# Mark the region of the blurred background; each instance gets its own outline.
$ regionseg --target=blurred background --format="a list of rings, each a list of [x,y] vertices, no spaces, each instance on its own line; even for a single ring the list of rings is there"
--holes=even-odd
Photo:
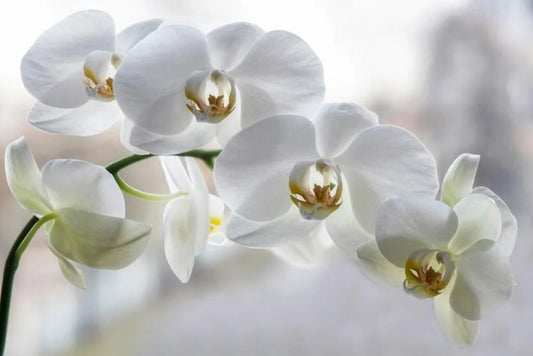
[[[22,0],[0,2],[0,42],[2,46],[0,77],[0,149],[25,134],[40,166],[53,158],[78,158],[104,165],[130,154],[118,143],[119,124],[103,134],[85,138],[64,137],[40,132],[26,122],[25,116],[35,100],[24,90],[19,71],[19,61],[41,32],[75,11],[92,8],[104,10],[115,19],[117,30],[149,18],[176,18],[197,24],[204,32],[233,21],[251,21],[266,30],[282,29],[294,32],[308,42],[324,63],[328,101],[355,101],[377,112],[382,123],[397,124],[416,133],[437,158],[441,178],[452,160],[462,152],[482,154],[476,185],[487,185],[504,199],[518,218],[519,236],[512,260],[517,284],[510,302],[482,321],[479,339],[473,347],[459,347],[449,342],[438,327],[430,300],[422,301],[368,279],[356,264],[334,248],[315,266],[302,269],[287,265],[268,251],[247,249],[239,246],[212,247],[198,258],[190,283],[183,285],[176,279],[165,261],[159,227],[164,204],[127,199],[128,217],[153,223],[155,228],[147,250],[140,260],[122,271],[85,270],[88,287],[85,291],[76,289],[64,279],[40,232],[24,255],[16,278],[6,355],[429,355],[532,355],[533,286],[530,275],[533,265],[532,219],[533,143],[533,0],[294,0],[215,1],[157,0],[101,1]],[[11,244],[30,216],[10,195],[3,174],[0,178],[0,259],[4,261]],[[126,171],[124,177],[133,185],[150,191],[165,192],[165,185],[156,160],[148,161]]]

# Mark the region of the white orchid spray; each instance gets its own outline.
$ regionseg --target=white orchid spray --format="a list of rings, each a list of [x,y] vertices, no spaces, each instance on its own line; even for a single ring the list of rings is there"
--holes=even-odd
[[[216,137],[223,146],[238,130],[267,117],[278,114],[311,114],[321,105],[324,89],[322,64],[310,47],[300,38],[288,32],[282,31],[265,32],[255,25],[248,23],[234,23],[216,29],[205,35],[194,27],[179,25],[163,26],[146,37],[127,53],[114,80],[116,98],[121,108],[131,122],[126,122],[125,131],[122,138],[125,145],[137,153],[146,152],[161,154],[176,153],[198,148]]]
[[[361,246],[358,250],[359,259],[368,272],[403,288],[409,293],[420,298],[433,298],[435,313],[445,332],[456,342],[462,344],[472,344],[476,339],[479,328],[479,320],[495,310],[508,300],[514,283],[509,258],[513,250],[517,232],[516,220],[503,200],[485,187],[472,188],[479,160],[479,156],[464,154],[456,159],[446,174],[442,184],[441,201],[415,196],[394,197],[386,201],[380,209],[376,218],[376,241]]]
[[[40,129],[47,132],[80,136],[94,135],[108,129],[118,117],[120,110],[115,102],[114,85],[114,76],[126,52],[140,40],[159,26],[162,21],[157,19],[136,23],[116,35],[113,18],[101,11],[89,10],[72,14],[43,33],[23,57],[21,65],[22,79],[27,90],[39,100],[28,114],[28,121]]]
[[[397,126],[380,125],[376,114],[355,103],[322,103],[325,90],[322,62],[304,40],[287,31],[264,31],[252,23],[240,22],[219,27],[205,34],[193,27],[157,20],[140,21],[116,35],[113,19],[104,12],[92,10],[75,13],[42,33],[21,61],[22,80],[30,93],[38,100],[27,116],[33,125],[46,132],[82,136],[97,134],[110,127],[120,111],[125,115],[120,140],[133,154],[104,167],[78,160],[52,160],[39,170],[24,137],[7,145],[5,160],[7,183],[16,200],[34,215],[13,244],[6,261],[0,306],[0,352],[4,350],[12,287],[18,262],[39,227],[44,227],[48,245],[58,260],[63,275],[75,286],[85,288],[85,280],[77,264],[110,270],[125,267],[141,255],[152,227],[125,218],[124,192],[140,199],[166,202],[162,220],[165,259],[182,284],[190,280],[195,261],[210,241],[231,241],[253,248],[266,248],[293,265],[310,266],[323,257],[333,244],[357,259],[365,270],[419,298],[433,298],[437,319],[453,340],[466,345],[475,342],[480,320],[508,300],[514,283],[509,258],[514,248],[517,231],[516,219],[502,199],[486,187],[473,187],[480,156],[465,154],[456,159],[443,179],[440,200],[435,200],[439,187],[435,159],[423,143],[410,132]],[[170,194],[154,194],[132,187],[120,177],[120,170],[158,154]],[[212,171],[218,196],[211,194],[195,159],[201,159]],[[198,149],[216,139],[223,150]]]

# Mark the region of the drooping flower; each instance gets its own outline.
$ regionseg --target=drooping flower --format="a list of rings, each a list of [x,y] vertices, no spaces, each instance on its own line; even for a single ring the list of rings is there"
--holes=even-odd
[[[324,90],[323,74],[321,62],[305,42],[293,34],[283,31],[264,32],[256,26],[248,23],[234,23],[216,29],[205,35],[196,29],[188,26],[174,25],[162,26],[137,44],[126,56],[115,78],[115,93],[120,107],[129,119],[123,139],[126,146],[153,153],[174,153],[196,148],[208,142],[216,136],[223,146],[238,130],[267,117],[278,114],[310,114],[318,108],[323,98]]]
[[[48,246],[58,259],[61,270],[66,278],[73,284],[81,288],[85,287],[84,275],[71,261],[91,267],[106,269],[119,269],[131,263],[142,253],[151,229],[149,225],[125,219],[125,207],[123,195],[111,174],[102,167],[84,161],[59,159],[50,161],[39,171],[26,140],[22,137],[7,146],[5,160],[5,166],[7,182],[12,193],[19,203],[38,217],[49,219],[44,226],[46,232]]]
[[[232,210],[232,217],[226,228],[227,237],[241,244],[259,247],[272,247],[303,239],[324,222],[329,234],[336,244],[354,254],[358,245],[371,239],[374,233],[374,221],[378,207],[390,196],[412,193],[434,197],[438,188],[436,170],[434,158],[420,141],[408,131],[394,126],[378,125],[376,115],[357,104],[325,104],[313,121],[301,116],[276,116],[257,123],[240,132],[231,139],[215,162],[214,176],[219,195]]]
[[[517,231],[515,218],[502,200],[485,187],[472,188],[480,156],[462,154],[451,166],[444,178],[441,193],[441,201],[417,197],[398,197],[387,200],[379,210],[376,220],[376,243],[370,242],[359,247],[358,254],[362,265],[372,274],[403,288],[409,293],[421,298],[433,298],[436,315],[445,332],[455,341],[462,344],[472,344],[476,339],[479,328],[479,320],[499,307],[510,297],[513,281],[509,257],[513,249]]]
[[[179,157],[161,157],[161,162],[167,183],[172,193],[182,192],[186,194],[170,201],[166,206],[163,219],[164,250],[168,262],[175,275],[184,283],[188,281],[192,272],[195,256],[199,255],[205,248],[209,238],[224,238],[222,230],[224,217],[224,203],[217,197],[209,193],[205,182],[194,160],[189,157],[185,158],[187,171]]]
[[[114,75],[121,62],[124,55],[130,48],[160,25],[161,20],[151,20],[135,24],[116,35],[114,23],[109,15],[101,11],[88,10],[72,14],[43,33],[35,42],[22,59],[21,68],[22,79],[28,91],[39,100],[28,114],[28,120],[35,126],[47,132],[83,136],[97,134],[109,128],[118,116],[119,109],[115,101],[114,86]]]

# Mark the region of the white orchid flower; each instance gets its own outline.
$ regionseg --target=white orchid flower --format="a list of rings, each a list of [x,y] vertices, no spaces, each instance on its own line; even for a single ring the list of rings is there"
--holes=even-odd
[[[171,193],[183,192],[185,194],[170,201],[166,206],[163,219],[164,250],[168,262],[172,270],[182,283],[188,282],[192,272],[195,256],[199,255],[205,248],[209,238],[223,239],[224,203],[217,197],[209,193],[205,182],[194,159],[189,157],[185,158],[187,169],[183,166],[181,158],[168,156],[160,158],[163,169]]]
[[[234,23],[216,29],[205,35],[193,27],[178,25],[164,25],[149,35],[128,52],[115,77],[115,94],[120,107],[131,121],[126,127],[127,134],[123,136],[124,145],[155,154],[175,153],[197,148],[216,137],[223,146],[238,130],[267,117],[278,114],[310,114],[320,106],[324,92],[323,72],[321,63],[315,54],[303,40],[293,34],[283,31],[264,32],[256,26],[248,23]]]
[[[372,238],[374,234],[374,221],[378,207],[389,197],[400,194],[413,193],[434,197],[438,187],[436,169],[434,158],[426,148],[414,135],[403,129],[393,126],[378,125],[376,115],[357,104],[325,104],[313,121],[301,116],[276,116],[257,123],[240,132],[231,139],[215,162],[214,176],[219,195],[234,213],[226,228],[226,236],[238,243],[255,247],[273,247],[304,239],[324,223],[330,236],[338,246],[355,255],[356,247]]]
[[[28,120],[35,126],[47,132],[81,136],[92,135],[102,132],[110,127],[118,116],[120,110],[114,99],[114,75],[125,53],[136,43],[158,27],[162,20],[151,20],[135,24],[116,35],[114,22],[108,14],[95,10],[88,10],[72,14],[46,31],[40,36],[22,59],[21,68],[23,82],[29,92],[39,100],[28,114]]]
[[[151,230],[149,225],[125,219],[125,205],[123,196],[113,177],[103,167],[79,160],[51,160],[39,171],[26,140],[22,137],[7,146],[5,160],[5,166],[7,182],[13,195],[20,204],[38,217],[47,221],[44,225],[47,236],[47,244],[58,259],[61,270],[66,278],[77,287],[85,288],[83,273],[71,261],[95,268],[110,269],[119,269],[133,262],[142,252],[147,242],[147,238]]]
[[[479,320],[499,307],[510,297],[513,281],[509,258],[514,246],[517,231],[515,218],[503,201],[488,189],[482,187],[472,188],[480,156],[462,154],[451,166],[444,178],[441,194],[441,201],[417,197],[398,197],[387,200],[379,210],[376,220],[376,234],[377,244],[370,242],[360,247],[358,253],[361,263],[368,272],[405,289],[409,293],[422,298],[433,298],[436,315],[445,332],[456,342],[462,344],[472,344],[476,339],[479,328]]]

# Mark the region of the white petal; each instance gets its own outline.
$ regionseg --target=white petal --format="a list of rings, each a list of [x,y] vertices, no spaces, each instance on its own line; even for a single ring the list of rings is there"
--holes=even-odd
[[[151,228],[149,225],[125,219],[96,214],[73,209],[61,209],[56,212],[58,217],[50,231],[49,243],[60,254],[69,259],[91,267],[109,269],[117,269],[125,267],[139,257],[146,245]]]
[[[192,184],[186,170],[184,164],[183,166],[182,158],[174,156],[161,156],[159,157],[163,171],[166,181],[171,193],[175,193],[179,191],[188,192],[192,191]]]
[[[135,154],[141,155],[148,154],[149,152],[133,145],[131,141],[134,135],[134,131],[137,127],[127,117],[123,116],[122,119],[122,123],[120,133],[120,142],[126,149]],[[153,136],[159,136],[158,134]]]
[[[235,212],[251,220],[265,221],[277,218],[286,213],[293,204],[289,196],[289,176],[294,164],[300,161],[308,161],[318,159],[318,154],[315,148],[314,128],[311,122],[303,117],[295,116],[276,116],[258,123],[242,131],[229,141],[215,163],[214,176],[218,192],[226,204]]]
[[[453,210],[442,202],[422,197],[408,197],[404,198],[392,198],[386,201],[378,211],[376,221],[376,238],[381,253],[390,261],[398,267],[403,268],[409,256],[415,251],[422,249],[434,249],[445,250],[449,242],[454,235],[458,224],[457,216]]]
[[[46,105],[67,108],[77,107],[87,102],[88,98],[84,87],[83,63],[88,53],[94,50],[101,50],[114,51],[115,28],[112,18],[104,12],[93,10],[74,13],[46,31],[40,36],[22,59],[21,68],[23,82],[29,92]]]
[[[315,124],[317,139],[317,148],[322,157],[329,158],[335,157],[342,153],[357,135],[363,130],[370,127],[378,125],[378,118],[375,113],[355,103],[329,103],[322,106],[318,115],[314,120]]]
[[[375,218],[378,207],[389,197],[410,194],[422,195],[430,198],[434,198],[438,189],[438,179],[435,159],[418,138],[406,130],[392,126],[378,126],[369,128],[360,133],[343,153],[335,161],[340,167],[350,188],[352,204],[356,218],[365,230],[373,235]]]
[[[94,213],[122,218],[125,213],[125,209],[124,198],[120,189],[111,174],[102,167],[88,162],[77,160],[58,159],[47,162],[42,170],[43,182],[49,199],[55,210],[66,208],[78,209]]]
[[[193,251],[194,255],[200,254],[205,248],[209,233],[210,224],[209,195],[207,186],[194,159],[190,157],[184,158],[187,168],[186,170],[180,157],[162,157],[160,158],[164,174],[170,189],[173,192],[181,191],[189,193],[187,201],[189,205],[186,209],[183,206],[184,202],[180,200],[175,207],[169,203],[169,212],[180,208],[186,213],[186,217],[173,217],[169,215],[165,215],[169,224],[186,224],[186,226],[180,227],[180,230],[187,231],[187,239],[193,241]],[[166,234],[173,234],[170,231]],[[186,237],[181,236],[182,239]]]
[[[516,219],[504,201],[500,197],[495,194],[489,189],[485,187],[477,187],[473,189],[472,193],[476,193],[483,194],[493,199],[499,209],[502,223],[501,232],[500,236],[498,240],[498,244],[502,246],[506,254],[509,256],[511,255],[514,249],[516,241],[518,230],[517,223]]]
[[[162,19],[152,19],[142,22],[136,23],[128,27],[119,33],[116,38],[116,53],[123,55],[137,43],[144,38],[149,34],[157,29],[162,22]]]
[[[336,245],[347,254],[350,258],[355,259],[357,247],[370,240],[374,240],[374,236],[369,234],[361,228],[354,215],[351,204],[348,185],[344,184],[343,187],[343,196],[341,206],[330,215],[326,220],[327,231]]]
[[[467,196],[459,201],[454,208],[458,218],[458,227],[454,237],[450,242],[448,250],[457,254],[465,250],[476,242],[483,239],[487,239],[497,241],[500,235],[502,223],[499,210],[494,201],[485,195],[479,194],[473,194]]]
[[[514,283],[509,258],[501,247],[493,241],[489,240],[481,240],[476,243],[456,259],[457,278],[452,290],[450,298],[450,303],[453,309],[463,317],[469,320],[478,320],[494,311],[510,298],[512,287]]]
[[[68,259],[62,256],[59,252],[55,250],[54,246],[50,244],[49,239],[47,239],[47,243],[50,249],[58,259],[58,263],[61,271],[65,278],[71,283],[75,286],[81,289],[85,289],[86,287],[85,279],[82,271],[68,260]],[[52,220],[47,227],[47,231],[50,231],[51,227],[54,223]]]
[[[441,201],[442,201],[452,207],[463,198],[471,193],[479,163],[480,155],[462,154],[454,160],[443,179],[441,194]]]
[[[321,222],[318,220],[307,220],[302,218],[298,209],[294,206],[284,215],[278,218],[268,222],[251,221],[235,213],[233,213],[226,227],[226,234],[227,238],[239,244],[251,247],[275,247],[294,242],[307,237],[316,227]]]
[[[209,210],[210,226],[209,231],[208,244],[216,246],[227,246],[233,244],[226,236],[226,226],[231,216],[231,212],[226,208],[224,203],[219,197],[209,193]]]
[[[310,47],[300,38],[290,33],[282,31],[273,31],[265,34],[258,39],[240,64],[229,73],[233,76],[240,91],[242,110],[242,126],[246,127],[266,117],[281,114],[298,114],[306,116],[314,116],[322,101],[324,94],[324,84],[322,64]]]
[[[189,194],[189,202],[190,206],[189,210],[190,214],[190,231],[194,238],[195,245],[194,250],[196,255],[200,254],[205,248],[209,234],[210,221],[209,200],[209,195],[206,183],[193,157],[186,157],[185,160],[189,176],[191,180],[192,189]]]
[[[178,134],[189,126],[193,116],[186,106],[187,101],[184,92],[185,84],[190,74],[197,70],[207,70],[211,68],[207,51],[207,42],[205,36],[195,28],[184,26],[164,26],[151,33],[133,47],[126,55],[115,76],[114,85],[115,96],[122,110],[134,123],[151,132],[166,135]]]
[[[85,279],[82,271],[71,263],[65,258],[58,257],[58,262],[61,271],[67,280],[75,286],[81,289],[86,289],[86,284]]]
[[[48,106],[38,102],[33,107],[28,114],[28,121],[36,127],[46,132],[68,135],[81,136],[88,136],[98,134],[108,129],[115,121],[119,113],[119,109],[116,103],[112,102],[92,101],[92,100],[76,108],[60,108]]]
[[[151,153],[160,155],[180,153],[199,148],[213,139],[215,135],[216,125],[204,123],[198,123],[193,119],[187,128],[178,134],[174,135],[163,135],[154,133],[133,124],[129,119],[125,118],[123,122],[121,133],[121,143],[128,149],[134,153],[139,154]]]
[[[467,320],[453,310],[450,304],[450,288],[446,288],[442,294],[433,298],[434,302],[434,309],[440,325],[450,339],[461,345],[472,345],[477,337],[479,329],[479,321]]]
[[[218,69],[231,70],[242,61],[254,43],[264,32],[264,31],[254,24],[242,22],[237,22],[220,27],[212,31],[207,36],[210,56],[214,67]]]
[[[9,187],[14,197],[22,206],[30,211],[39,215],[45,215],[51,212],[53,208],[50,204],[43,186],[42,177],[25,138],[21,137],[7,146],[5,156],[5,163],[6,179]]]
[[[209,194],[209,214],[211,219],[216,218],[214,219],[219,219],[220,221],[224,221],[225,206],[222,200],[218,197],[212,194]]]
[[[291,265],[303,268],[312,267],[323,260],[332,245],[331,240],[326,230],[324,224],[319,224],[307,237],[284,245],[271,248],[270,251],[279,258]]]
[[[372,279],[389,284],[396,287],[401,288],[406,277],[404,269],[396,266],[386,259],[380,251],[376,242],[371,240],[359,246],[356,251],[359,263],[365,273],[369,275]]]
[[[195,253],[195,234],[191,231],[190,206],[190,199],[187,195],[176,199],[168,203],[165,209],[163,220],[164,249],[167,260],[172,270],[182,283],[186,283],[189,279],[193,269]]]

